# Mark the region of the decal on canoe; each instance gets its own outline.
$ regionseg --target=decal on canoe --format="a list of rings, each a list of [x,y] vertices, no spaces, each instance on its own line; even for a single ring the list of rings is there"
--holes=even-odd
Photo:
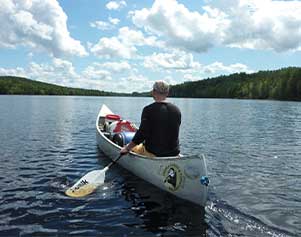
[[[175,191],[179,189],[179,188],[183,182],[183,175],[181,169],[176,165],[174,164],[172,164],[166,167],[165,168],[163,172],[164,182],[165,186],[171,191]]]

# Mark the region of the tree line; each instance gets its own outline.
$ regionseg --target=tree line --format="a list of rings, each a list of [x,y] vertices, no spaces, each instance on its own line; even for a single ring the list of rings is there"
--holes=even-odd
[[[175,97],[209,98],[228,98],[251,99],[264,99],[287,100],[301,100],[301,68],[295,67],[286,68],[272,71],[260,71],[256,73],[249,74],[245,73],[237,73],[227,76],[221,76],[209,79],[190,82],[186,82],[182,84],[175,85],[170,88],[170,96]]]
[[[292,100],[301,101],[301,68],[297,67],[290,67],[271,71],[260,71],[256,73],[246,74],[248,73],[237,73],[226,76],[224,75],[213,78],[209,78],[204,80],[185,82],[184,83],[171,86],[170,91],[170,97],[203,98],[227,98],[250,99],[264,99],[287,100]],[[0,94],[16,94],[39,95],[72,95],[95,96],[150,96],[150,92],[137,93],[139,92],[127,93],[118,93],[65,87],[18,77],[2,76],[0,79]]]
[[[97,90],[85,89],[65,87],[33,80],[28,79],[20,77],[6,76],[0,76],[0,94],[29,95],[68,95],[91,96],[114,96],[129,95],[127,94],[101,91]]]

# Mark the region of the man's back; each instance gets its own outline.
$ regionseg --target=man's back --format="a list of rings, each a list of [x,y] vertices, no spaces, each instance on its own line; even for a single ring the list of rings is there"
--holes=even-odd
[[[169,91],[169,85],[163,81],[156,81],[153,86],[153,90],[151,92],[153,98],[155,102],[145,107],[142,113],[140,126],[131,142],[122,148],[120,152],[121,154],[125,154],[132,150],[137,153],[147,156],[175,156],[179,154],[179,129],[181,122],[181,112],[176,106],[166,101]]]
[[[138,133],[133,140],[136,144],[141,142],[145,139],[145,146],[146,150],[158,156],[173,156],[179,154],[179,129],[181,122],[181,114],[179,109],[174,105],[170,103],[162,102],[156,102],[147,106],[143,109],[140,128]]]

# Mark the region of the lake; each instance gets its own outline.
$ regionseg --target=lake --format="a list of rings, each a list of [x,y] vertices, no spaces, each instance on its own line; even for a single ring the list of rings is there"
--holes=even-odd
[[[185,236],[301,236],[301,103],[295,102],[217,99],[194,99],[170,98],[182,111],[182,123],[180,133],[181,153],[186,154],[206,154],[210,182],[208,202],[205,208],[201,208],[170,195],[145,182],[117,165],[108,170],[105,184],[87,198],[75,199],[65,196],[64,190],[89,171],[102,168],[111,162],[97,147],[95,136],[95,119],[103,102],[116,113],[139,125],[142,107],[152,102],[152,98],[112,97],[8,96],[0,96],[0,236]]]

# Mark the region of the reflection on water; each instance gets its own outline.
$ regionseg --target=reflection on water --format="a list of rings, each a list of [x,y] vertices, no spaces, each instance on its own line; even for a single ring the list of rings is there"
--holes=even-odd
[[[165,193],[131,174],[117,165],[108,170],[105,184],[88,197],[76,199],[65,196],[64,191],[87,172],[105,167],[110,161],[97,147],[95,136],[95,121],[98,111],[103,103],[107,104],[113,111],[139,124],[141,109],[147,104],[151,102],[151,98],[83,97],[17,96],[0,96],[0,236],[178,236],[301,236],[301,177],[300,173],[301,163],[301,103],[291,102],[239,100],[181,99],[170,99],[180,107],[183,117],[180,136],[182,152],[186,154],[205,153],[210,176],[209,199],[205,208],[201,208]]]
[[[135,212],[136,216],[142,220],[143,224],[138,226],[156,234],[160,233],[165,236],[177,233],[180,235],[184,233],[187,235],[204,236],[206,233],[207,226],[204,219],[205,215],[204,208],[176,198],[168,193],[162,191],[138,178],[131,177],[131,180],[127,179],[122,188],[123,189],[122,194],[125,198],[125,199],[131,203],[131,209]]]

